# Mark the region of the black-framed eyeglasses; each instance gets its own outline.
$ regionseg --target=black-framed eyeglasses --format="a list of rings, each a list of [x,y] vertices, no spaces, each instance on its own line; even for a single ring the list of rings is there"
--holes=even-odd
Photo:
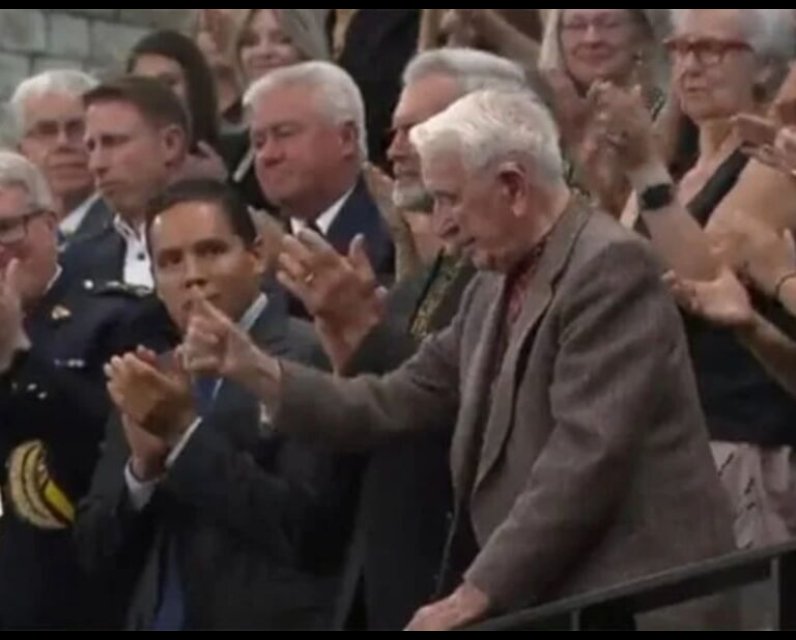
[[[9,246],[21,242],[27,237],[29,223],[39,216],[47,214],[48,210],[39,208],[31,210],[27,212],[16,216],[4,218],[0,218],[0,245]]]
[[[752,51],[751,45],[743,40],[733,39],[672,37],[664,40],[664,46],[672,58],[682,60],[692,54],[700,64],[707,66],[713,66],[721,63],[730,52],[748,52]]]

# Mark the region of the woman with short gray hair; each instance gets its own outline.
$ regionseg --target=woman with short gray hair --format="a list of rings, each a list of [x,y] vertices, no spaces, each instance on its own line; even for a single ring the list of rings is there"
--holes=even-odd
[[[793,47],[788,10],[766,9],[673,9],[673,36],[667,42],[673,69],[672,87],[683,111],[699,128],[699,159],[676,186],[655,149],[651,127],[637,99],[606,94],[602,116],[609,124],[604,143],[614,146],[637,195],[623,219],[650,237],[661,256],[683,278],[711,281],[718,266],[710,251],[709,237],[698,229],[710,224],[718,208],[737,183],[750,158],[740,149],[742,141],[732,123],[736,115],[764,110],[773,96],[771,79],[782,67]],[[743,346],[736,335],[689,318],[686,323],[694,368],[712,442],[715,463],[735,509],[735,535],[739,547],[758,547],[785,541],[796,533],[796,519],[791,505],[796,504],[796,461],[794,457],[796,401],[783,390]]]

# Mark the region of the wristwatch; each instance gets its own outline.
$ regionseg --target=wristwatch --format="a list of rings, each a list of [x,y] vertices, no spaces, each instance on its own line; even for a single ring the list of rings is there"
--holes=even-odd
[[[646,187],[638,196],[639,207],[640,211],[655,211],[669,206],[674,200],[674,186],[670,183],[662,183]]]

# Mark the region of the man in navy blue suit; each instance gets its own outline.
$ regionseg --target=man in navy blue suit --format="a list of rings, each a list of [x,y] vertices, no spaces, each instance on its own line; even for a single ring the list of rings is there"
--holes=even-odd
[[[87,497],[80,506],[75,533],[83,560],[98,580],[108,580],[108,588],[128,628],[140,630],[310,629],[328,627],[348,526],[355,471],[344,460],[277,436],[270,428],[269,417],[255,397],[244,389],[217,379],[184,379],[170,354],[153,363],[151,355],[138,351],[112,360],[108,369],[110,394],[118,410],[108,423],[106,443]],[[177,326],[183,329],[201,301],[238,322],[257,343],[297,361],[306,361],[316,352],[315,338],[307,324],[287,317],[281,307],[259,290],[267,257],[245,205],[229,187],[203,179],[174,184],[150,204],[145,233],[151,248],[156,290]]]
[[[320,233],[339,253],[347,253],[352,240],[361,233],[371,263],[379,275],[388,278],[394,271],[394,250],[389,232],[362,179],[361,167],[367,156],[367,137],[364,105],[360,91],[347,72],[332,64],[314,61],[276,70],[260,80],[251,87],[246,97],[252,116],[252,141],[256,154],[256,172],[262,189],[267,198],[277,206],[293,234],[308,227]],[[299,315],[304,315],[303,307],[295,305]]]

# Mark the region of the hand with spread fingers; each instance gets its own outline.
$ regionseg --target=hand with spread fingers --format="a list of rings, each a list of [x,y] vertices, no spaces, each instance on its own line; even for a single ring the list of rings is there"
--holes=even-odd
[[[415,220],[431,219],[427,212],[417,212],[396,206],[394,201],[395,181],[375,165],[367,164],[364,170],[366,184],[390,232],[396,251],[396,277],[398,281],[414,273],[434,258],[436,254],[428,254],[435,249],[429,247],[427,237],[418,231]],[[438,241],[436,251],[440,249]]]
[[[386,291],[379,285],[366,253],[362,236],[358,236],[352,241],[348,256],[341,256],[321,237],[309,230],[304,230],[295,238],[286,238],[280,260],[279,281],[294,295],[301,300],[314,319],[322,343],[336,370],[340,372],[366,336],[384,317]]]
[[[209,301],[202,298],[195,301],[182,346],[177,350],[184,369],[194,375],[215,376],[234,380],[242,384],[246,383],[247,374],[257,365],[259,350],[251,340],[249,336]]]
[[[0,272],[0,372],[8,369],[17,351],[29,348],[30,342],[24,329],[22,303],[20,289],[20,262],[16,259],[12,259]]]
[[[632,89],[621,88],[607,82],[597,82],[591,88],[590,97],[594,105],[593,125],[601,142],[613,150],[618,161],[626,172],[631,172],[658,159],[653,121],[649,111],[645,104],[641,87],[637,86]]]
[[[553,105],[553,112],[566,148],[572,153],[580,145],[586,130],[591,114],[593,105],[589,97],[580,95],[571,77],[566,73],[558,69],[547,69],[542,72],[543,78],[550,92]]]
[[[718,326],[733,329],[745,329],[754,323],[755,313],[750,301],[749,294],[732,270],[724,266],[714,280],[707,281],[683,280],[670,271],[664,276],[664,280],[669,287],[678,303],[685,311]]]
[[[743,211],[737,211],[727,218],[728,224],[726,228],[715,234],[715,241],[721,249],[720,253],[724,256],[732,256],[738,272],[742,277],[757,289],[770,297],[776,297],[781,284],[796,273],[796,253],[792,236],[789,231],[777,231],[763,221]]]
[[[113,358],[105,369],[108,380],[108,390],[114,403],[122,414],[133,424],[170,445],[175,444],[197,417],[188,374],[179,366],[166,370],[158,366],[153,353],[140,348],[135,352]]]

